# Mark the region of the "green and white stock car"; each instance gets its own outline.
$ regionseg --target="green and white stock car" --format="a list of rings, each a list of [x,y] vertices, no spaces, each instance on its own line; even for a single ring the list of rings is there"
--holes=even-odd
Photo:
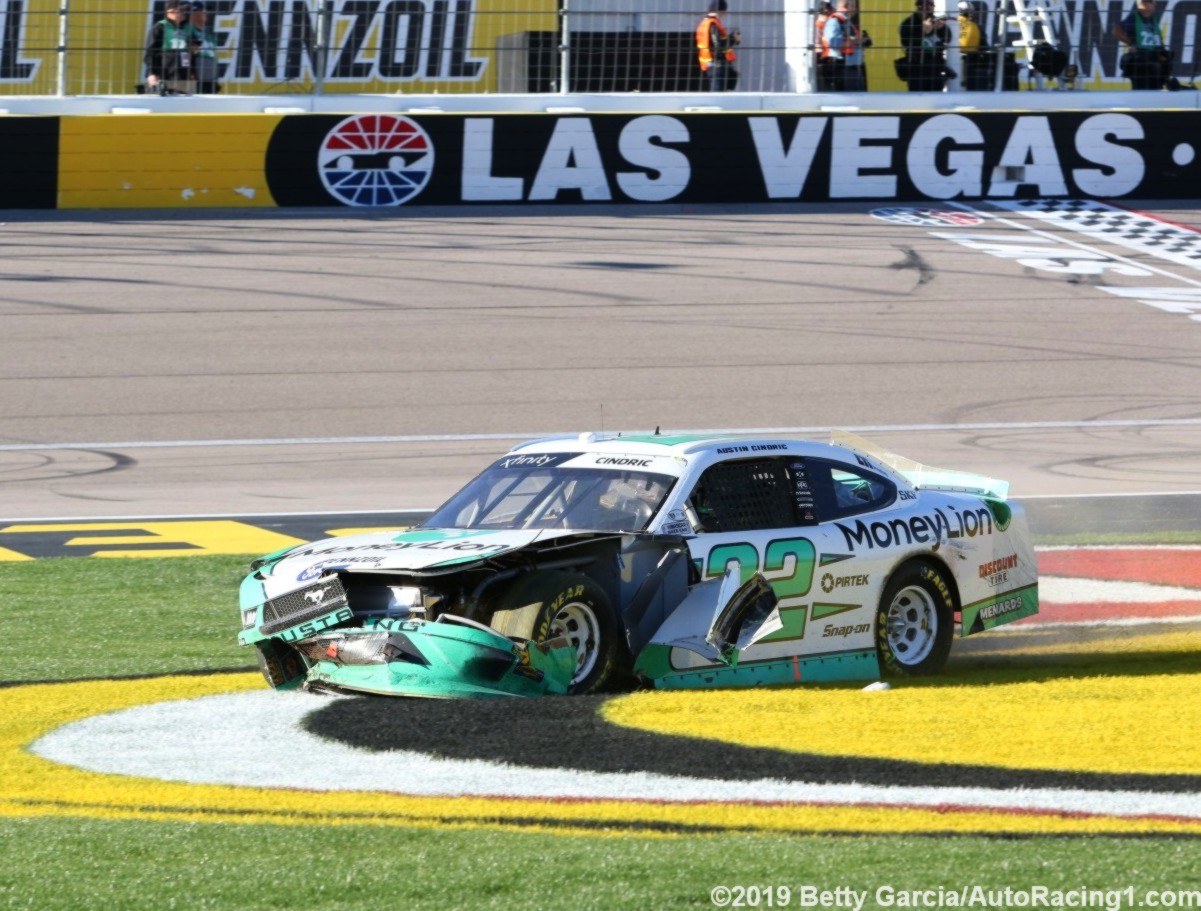
[[[834,442],[656,435],[587,434],[538,440],[517,446],[481,473],[417,528],[306,543],[256,560],[241,589],[242,643],[256,647],[264,675],[272,687],[433,697],[595,692],[647,683],[660,688],[736,687],[930,674],[944,666],[956,631],[967,636],[1038,612],[1036,560],[1022,507],[1006,500],[1008,484],[988,478],[926,468],[837,433]]]

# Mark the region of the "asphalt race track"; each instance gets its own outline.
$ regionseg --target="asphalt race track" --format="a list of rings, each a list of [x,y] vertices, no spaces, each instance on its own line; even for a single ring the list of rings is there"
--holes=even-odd
[[[858,204],[721,209],[665,207],[474,209],[451,215],[418,209],[394,213],[5,213],[0,262],[0,505],[4,518],[385,511],[431,507],[517,437],[585,429],[855,429],[887,448],[931,464],[1008,478],[1017,497],[1172,494],[1201,491],[1201,302],[1201,211],[1160,209],[1152,219],[1118,208],[947,203],[927,210]],[[1122,512],[1135,516],[1144,502],[1133,497]]]

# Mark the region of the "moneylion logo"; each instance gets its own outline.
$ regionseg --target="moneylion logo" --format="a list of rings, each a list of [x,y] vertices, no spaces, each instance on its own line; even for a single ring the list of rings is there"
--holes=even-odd
[[[381,207],[402,205],[420,193],[430,181],[434,164],[434,149],[429,135],[417,123],[405,116],[389,114],[372,114],[348,117],[336,125],[325,137],[318,152],[318,167],[322,182],[329,193],[344,204],[357,207]]]

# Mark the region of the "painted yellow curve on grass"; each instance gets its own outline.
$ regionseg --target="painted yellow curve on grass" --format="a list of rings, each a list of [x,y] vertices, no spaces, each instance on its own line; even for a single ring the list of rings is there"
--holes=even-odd
[[[839,689],[804,689],[677,693],[640,693],[610,701],[602,711],[608,721],[630,728],[796,752],[1020,769],[1047,769],[1103,773],[1196,774],[1201,770],[1201,704],[1194,695],[1201,690],[1201,672],[1191,675],[1085,677],[980,686],[905,686],[904,682],[885,692]]]
[[[616,800],[555,802],[531,799],[412,797],[393,793],[308,791],[178,783],[90,772],[48,761],[26,751],[28,745],[54,728],[93,715],[150,703],[256,689],[264,685],[257,673],[206,677],[169,677],[150,680],[27,685],[0,690],[0,816],[65,816],[294,825],[365,825],[517,828],[597,835],[656,834],[646,826],[693,827],[774,832],[981,832],[1004,833],[1201,833],[1201,822],[1050,814],[1013,814],[953,808],[913,809],[866,806],[644,802]],[[790,704],[794,692],[691,694],[691,700],[662,695],[658,728],[664,728],[684,703],[711,707],[715,699],[745,696],[784,698],[782,704]],[[646,699],[619,700],[617,715],[635,705],[645,710]]]

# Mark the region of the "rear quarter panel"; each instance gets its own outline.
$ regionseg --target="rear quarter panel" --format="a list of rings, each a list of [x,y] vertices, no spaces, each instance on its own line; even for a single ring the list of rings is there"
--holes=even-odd
[[[688,541],[692,556],[705,579],[720,576],[734,563],[744,581],[757,571],[764,573],[779,597],[783,629],[744,651],[741,660],[746,662],[874,650],[874,615],[889,577],[905,562],[924,557],[948,568],[964,609],[964,636],[1037,612],[1037,569],[1024,514],[1021,505],[943,491],[902,491],[906,495],[884,510],[810,527],[699,536]],[[699,656],[678,648],[671,655],[672,666],[681,669],[708,666]]]

